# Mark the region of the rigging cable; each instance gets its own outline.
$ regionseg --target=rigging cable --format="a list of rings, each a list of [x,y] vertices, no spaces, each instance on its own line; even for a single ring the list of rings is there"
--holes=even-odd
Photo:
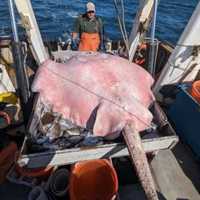
[[[117,14],[118,21],[120,29],[123,39],[124,43],[126,47],[127,51],[129,51],[128,38],[126,36],[127,34],[125,29],[124,31],[125,26],[125,22],[124,24],[123,19],[120,18],[121,16],[120,17],[120,12],[118,7],[117,2],[118,1],[114,0],[114,3]],[[122,12],[123,13],[123,9]],[[123,15],[125,14],[121,14]],[[121,17],[123,18],[123,16]]]
[[[122,24],[124,31],[126,40],[128,43],[128,37],[125,24],[125,14],[124,5],[124,1],[122,0],[121,1],[122,15]]]

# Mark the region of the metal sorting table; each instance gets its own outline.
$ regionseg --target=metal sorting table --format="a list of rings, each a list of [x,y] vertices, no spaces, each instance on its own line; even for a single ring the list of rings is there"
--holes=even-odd
[[[83,160],[97,159],[102,158],[110,158],[128,156],[129,153],[126,147],[125,143],[108,143],[110,144],[105,144],[92,147],[71,148],[69,149],[60,150],[44,152],[40,153],[26,154],[26,143],[22,150],[22,154],[17,162],[21,166],[25,166],[29,168],[36,168],[50,166],[56,166],[70,164]],[[178,141],[178,137],[173,129],[169,123],[165,114],[156,102],[153,111],[154,117],[158,123],[168,127],[167,128],[167,131],[159,132],[159,137],[144,139],[142,141],[143,146],[146,153],[156,152],[160,150],[173,148],[173,147]],[[40,113],[38,109],[41,109],[40,102],[39,98],[35,98],[35,103],[31,119],[29,126],[29,132],[34,135],[35,131],[37,131],[37,127],[40,119],[39,113]],[[70,50],[68,55],[67,51],[61,51],[54,54],[56,60],[59,56],[62,60],[69,59],[73,54]]]

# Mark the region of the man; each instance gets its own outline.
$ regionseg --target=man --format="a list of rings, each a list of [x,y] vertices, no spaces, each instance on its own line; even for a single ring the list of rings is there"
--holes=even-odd
[[[96,16],[95,14],[96,10],[95,11],[95,6],[92,2],[88,2],[86,5],[86,13],[79,16],[76,20],[74,26],[74,31],[72,34],[72,39],[75,41],[78,37],[79,36],[80,37],[79,50],[82,51],[97,51],[99,48],[101,43],[101,48],[103,45],[103,24],[101,18]]]

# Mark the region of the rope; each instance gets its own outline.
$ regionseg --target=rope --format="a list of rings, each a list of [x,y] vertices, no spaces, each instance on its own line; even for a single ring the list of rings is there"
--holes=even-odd
[[[125,24],[125,17],[124,12],[125,14],[124,7],[124,2],[125,1],[121,0],[122,14],[122,24],[124,31],[126,40],[128,43],[128,37]]]

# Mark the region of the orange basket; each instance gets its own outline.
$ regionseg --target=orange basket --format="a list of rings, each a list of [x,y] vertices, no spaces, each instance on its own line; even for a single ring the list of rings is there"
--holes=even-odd
[[[116,172],[114,168],[110,162],[108,160],[104,159],[97,159],[99,160],[95,160],[80,162],[75,164],[72,168],[70,179],[69,189],[70,199],[73,200],[92,200],[96,199],[103,200],[111,200],[116,194],[118,190],[118,180]]]
[[[191,92],[191,96],[199,103],[200,103],[200,80],[196,81],[192,84]]]

